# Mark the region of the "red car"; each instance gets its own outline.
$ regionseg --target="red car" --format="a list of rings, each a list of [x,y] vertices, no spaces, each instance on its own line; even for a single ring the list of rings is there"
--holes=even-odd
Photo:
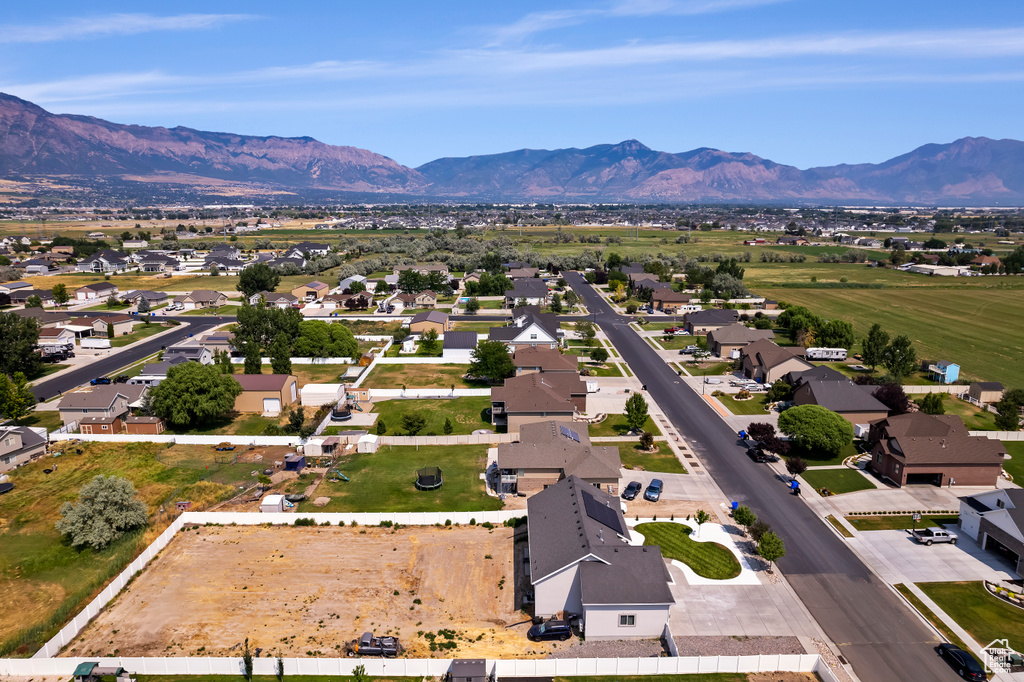
[[[679,333],[685,331],[684,328],[680,327],[672,327],[665,330],[666,335],[667,334],[674,334]]]

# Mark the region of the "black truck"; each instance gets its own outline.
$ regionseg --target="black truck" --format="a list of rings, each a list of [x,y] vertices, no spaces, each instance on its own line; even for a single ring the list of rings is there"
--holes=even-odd
[[[346,655],[351,656],[367,656],[396,657],[402,650],[401,646],[397,637],[389,636],[377,637],[371,632],[365,632],[358,640],[354,640],[346,646]]]

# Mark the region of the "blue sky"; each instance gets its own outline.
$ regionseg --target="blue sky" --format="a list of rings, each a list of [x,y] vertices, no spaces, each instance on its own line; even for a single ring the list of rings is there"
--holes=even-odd
[[[54,112],[86,114],[124,123],[188,127],[258,135],[311,136],[329,143],[367,148],[413,167],[438,157],[493,153],[521,148],[581,147],[635,138],[655,149],[678,152],[704,146],[758,155],[798,167],[881,161],[923,144],[973,136],[1024,138],[1024,8],[1019,1],[886,0],[631,0],[494,3],[468,2],[178,2],[161,11],[139,12],[154,3],[53,1],[6,6],[0,25],[0,90],[28,99]]]

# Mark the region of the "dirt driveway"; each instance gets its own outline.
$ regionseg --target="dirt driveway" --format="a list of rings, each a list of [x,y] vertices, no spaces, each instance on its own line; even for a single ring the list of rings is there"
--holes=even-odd
[[[524,637],[527,624],[506,630],[504,626],[527,619],[513,608],[513,530],[506,527],[405,527],[395,530],[376,527],[218,527],[184,529],[159,557],[63,651],[65,656],[228,655],[231,648],[246,638],[269,654],[338,656],[343,645],[365,631],[398,634],[410,657],[541,657],[551,650],[550,645],[531,645]]]

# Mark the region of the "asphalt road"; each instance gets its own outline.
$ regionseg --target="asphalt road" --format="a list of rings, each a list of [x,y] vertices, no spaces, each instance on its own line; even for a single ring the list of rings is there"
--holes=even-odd
[[[96,377],[111,375],[122,368],[157,352],[163,347],[172,345],[192,335],[197,335],[229,320],[216,317],[199,317],[190,316],[177,319],[183,324],[162,336],[144,340],[120,349],[112,349],[111,353],[100,357],[80,367],[34,384],[32,388],[33,393],[39,401],[43,401],[87,383]]]
[[[937,638],[869,568],[803,502],[790,494],[785,482],[764,464],[757,464],[746,456],[735,433],[701,397],[682,383],[672,369],[628,325],[630,318],[618,315],[578,273],[563,272],[563,277],[585,301],[597,322],[681,434],[686,438],[728,498],[749,506],[762,519],[769,523],[785,542],[786,554],[777,564],[814,618],[853,666],[858,677],[865,682],[934,681],[959,679],[936,654]]]

